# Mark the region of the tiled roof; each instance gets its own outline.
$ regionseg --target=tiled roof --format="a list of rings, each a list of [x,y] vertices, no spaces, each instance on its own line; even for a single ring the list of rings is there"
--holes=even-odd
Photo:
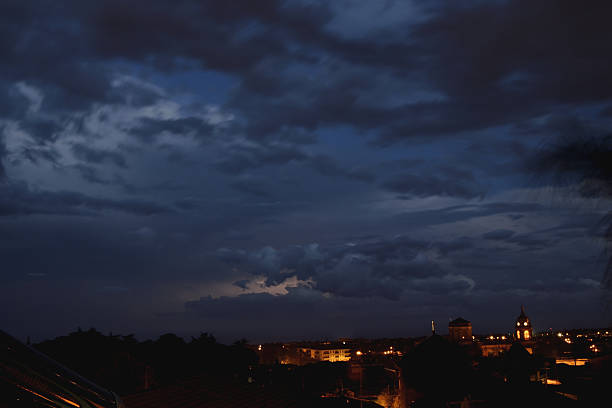
[[[123,397],[126,408],[241,408],[286,408],[293,407],[300,408],[308,406],[304,401],[299,401],[297,397],[281,390],[274,390],[254,384],[242,383],[224,383],[214,382],[204,379],[194,379],[183,383]]]
[[[461,326],[470,325],[470,322],[460,317],[457,318],[453,320],[454,321],[449,322],[449,327],[457,326]]]

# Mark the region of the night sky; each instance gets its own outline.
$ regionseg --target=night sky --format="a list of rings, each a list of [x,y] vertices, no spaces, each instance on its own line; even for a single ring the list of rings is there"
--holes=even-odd
[[[471,319],[475,333],[510,331],[523,303],[536,329],[603,326],[610,323],[602,277],[606,261],[600,219],[611,208],[607,200],[575,194],[575,185],[556,185],[528,164],[549,141],[565,135],[604,135],[612,130],[612,7],[609,0],[407,1],[343,0],[242,0],[22,1],[0,1],[0,327],[16,336],[42,340],[83,328],[150,338],[169,331],[185,336],[207,331],[226,343],[244,337],[251,341],[427,335],[433,318],[444,333],[450,317]]]

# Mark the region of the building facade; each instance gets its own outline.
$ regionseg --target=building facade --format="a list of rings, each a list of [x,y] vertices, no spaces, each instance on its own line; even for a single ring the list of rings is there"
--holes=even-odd
[[[449,330],[449,336],[451,341],[459,342],[464,341],[472,341],[472,327],[471,322],[460,317],[450,322],[448,326]]]
[[[307,354],[310,358],[321,361],[339,362],[340,361],[349,361],[351,357],[351,348],[335,348],[332,346],[328,347],[322,346],[324,347],[306,348],[302,348],[301,351]]]

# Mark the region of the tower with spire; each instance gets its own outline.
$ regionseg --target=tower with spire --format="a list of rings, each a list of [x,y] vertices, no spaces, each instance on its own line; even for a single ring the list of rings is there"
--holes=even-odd
[[[533,337],[532,325],[530,320],[525,313],[524,307],[525,306],[521,305],[521,312],[516,320],[515,331],[515,336],[517,340],[522,341],[531,341]]]

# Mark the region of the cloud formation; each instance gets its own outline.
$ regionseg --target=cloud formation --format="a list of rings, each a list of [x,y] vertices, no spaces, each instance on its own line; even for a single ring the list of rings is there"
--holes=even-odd
[[[205,324],[229,336],[260,335],[256,324],[246,325],[247,318],[269,315],[268,332],[290,322],[289,311],[310,323],[288,329],[297,336],[394,332],[399,320],[418,333],[418,320],[430,315],[443,319],[461,314],[497,329],[492,309],[510,314],[509,304],[532,303],[548,326],[559,323],[551,313],[565,295],[587,306],[565,313],[577,321],[584,310],[603,319],[595,300],[602,292],[598,220],[609,202],[593,200],[606,174],[592,174],[563,188],[579,193],[575,201],[550,199],[550,180],[534,175],[530,157],[557,136],[579,135],[608,150],[611,106],[609,2],[598,0],[583,4],[568,0],[472,2],[445,4],[435,0],[402,2],[274,0],[253,1],[175,0],[80,2],[6,1],[0,4],[0,102],[0,249],[8,270],[0,295],[7,309],[23,309],[22,322],[45,320],[43,337],[51,334],[54,318],[66,326],[86,325],[74,309],[101,325],[146,333],[173,327],[186,333]],[[98,299],[110,312],[104,312],[84,300],[82,308],[44,293],[45,284],[65,293],[81,291]],[[46,315],[19,300],[32,289],[53,306]],[[316,313],[326,313],[326,323],[339,327],[338,333],[322,333],[316,326]],[[100,295],[111,296],[132,314],[121,314]],[[25,334],[28,326],[13,319],[5,326]],[[234,321],[244,322],[246,333],[231,331]],[[357,316],[350,315],[357,308],[370,310]],[[370,328],[359,327],[364,321],[375,321]],[[566,153],[581,152],[573,144]]]

